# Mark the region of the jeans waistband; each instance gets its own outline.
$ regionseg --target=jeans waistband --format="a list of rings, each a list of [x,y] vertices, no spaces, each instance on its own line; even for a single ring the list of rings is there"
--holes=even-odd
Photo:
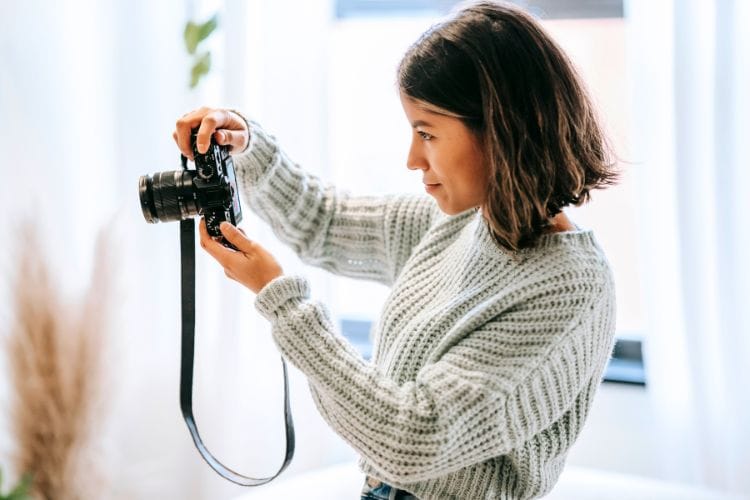
[[[361,494],[361,500],[418,500],[417,497],[406,491],[395,488],[371,476],[366,476],[364,485]]]

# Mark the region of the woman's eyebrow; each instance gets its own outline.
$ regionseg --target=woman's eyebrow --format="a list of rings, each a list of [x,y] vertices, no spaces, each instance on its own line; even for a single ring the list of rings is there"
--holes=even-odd
[[[427,127],[434,127],[432,124],[423,120],[417,120],[412,123],[412,127],[415,128],[420,126]]]

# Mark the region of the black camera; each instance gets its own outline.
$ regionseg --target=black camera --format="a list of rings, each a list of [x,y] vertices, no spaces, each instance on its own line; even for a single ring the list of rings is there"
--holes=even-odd
[[[223,238],[219,226],[223,220],[236,225],[242,217],[233,161],[229,154],[229,147],[217,145],[212,137],[210,146],[205,154],[198,154],[196,143],[197,128],[191,132],[191,143],[196,169],[189,170],[186,156],[181,155],[182,170],[160,172],[139,177],[139,193],[141,206],[144,217],[148,223],[180,221],[181,276],[182,338],[180,373],[180,408],[194,443],[200,454],[213,469],[224,478],[243,486],[258,486],[269,482],[278,476],[290,464],[294,454],[295,441],[294,430],[290,406],[287,368],[283,356],[281,360],[283,369],[286,437],[286,451],[283,464],[273,476],[257,478],[241,475],[222,464],[209,452],[199,435],[192,408],[193,394],[196,302],[195,297],[195,226],[192,216],[201,215],[205,217],[208,233],[219,240],[224,246],[237,250],[234,246]]]
[[[242,219],[242,215],[233,162],[229,152],[229,147],[217,145],[212,136],[210,146],[205,154],[198,153],[196,142],[197,128],[191,132],[191,145],[195,161],[196,170],[187,170],[187,159],[181,155],[183,170],[157,172],[152,176],[146,175],[139,177],[139,192],[142,211],[147,222],[153,223],[183,220],[197,215],[204,216],[209,235],[219,238],[223,245],[231,248],[235,248],[222,237],[219,227],[222,221],[227,221],[236,226]]]

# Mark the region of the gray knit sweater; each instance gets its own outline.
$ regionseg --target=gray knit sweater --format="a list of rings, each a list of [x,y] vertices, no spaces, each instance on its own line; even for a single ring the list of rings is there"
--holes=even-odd
[[[443,215],[432,198],[424,196],[349,197],[300,169],[256,123],[251,122],[251,143],[247,151],[234,158],[244,202],[271,226],[278,238],[293,248],[304,261],[340,275],[377,281],[392,287],[374,331],[373,360],[367,363],[336,329],[325,306],[312,300],[306,278],[284,275],[265,286],[256,297],[256,307],[272,324],[273,339],[285,358],[306,375],[315,404],[328,424],[360,454],[360,470],[422,499],[522,499],[538,497],[550,491],[562,471],[569,448],[580,433],[612,349],[615,321],[614,282],[605,256],[589,229],[544,235],[538,245],[514,259],[495,245],[481,215],[473,210],[454,216]]]

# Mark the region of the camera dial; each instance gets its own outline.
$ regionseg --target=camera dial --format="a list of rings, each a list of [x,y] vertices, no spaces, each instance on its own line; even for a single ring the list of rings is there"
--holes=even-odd
[[[214,169],[209,165],[204,165],[196,171],[199,173],[197,175],[203,179],[210,179],[214,174]]]

